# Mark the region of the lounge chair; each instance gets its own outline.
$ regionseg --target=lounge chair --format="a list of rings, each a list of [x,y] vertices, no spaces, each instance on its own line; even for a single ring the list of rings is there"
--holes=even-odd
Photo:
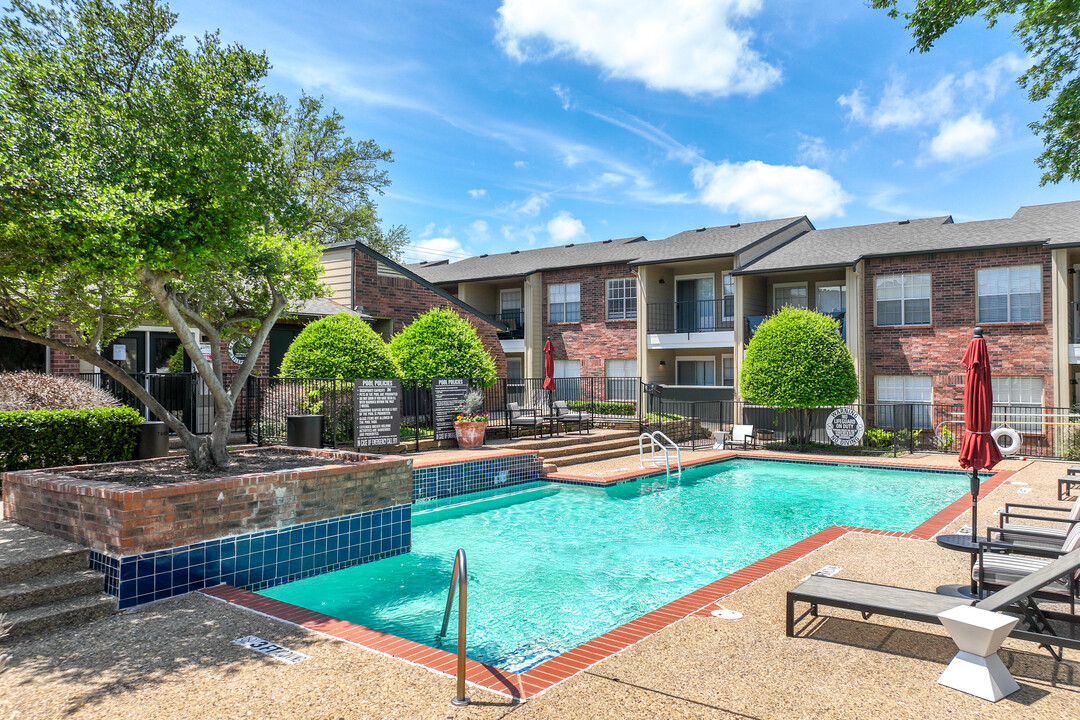
[[[510,434],[512,439],[514,429],[518,428],[518,435],[520,438],[522,429],[527,428],[534,430],[534,435],[538,429],[542,436],[544,427],[549,421],[545,418],[541,417],[538,410],[534,408],[521,408],[518,403],[512,402],[507,404],[507,411],[509,418]]]
[[[980,542],[979,553],[972,568],[972,579],[977,582],[981,597],[987,589],[1007,587],[1051,564],[1055,559],[1080,549],[1080,525],[1074,525],[1062,543],[1057,548],[1048,548],[1023,542],[1005,542],[985,541]],[[1075,613],[1075,599],[1080,590],[1080,571],[1067,576],[1061,575],[1038,592],[1041,597],[1069,603],[1071,610]]]
[[[744,449],[757,446],[757,441],[754,425],[733,425],[732,434],[729,442],[733,445],[737,444],[741,444]]]
[[[579,431],[591,432],[592,420],[592,415],[581,411],[571,409],[566,401],[560,400],[553,403],[554,414],[557,422],[564,424],[573,424],[577,426]]]
[[[1007,503],[1004,510],[999,515],[999,528],[987,528],[987,538],[1010,542],[1035,545],[1059,550],[1063,545],[1069,530],[1080,523],[1080,497],[1069,507],[1059,507],[1036,505]],[[1014,520],[1038,520],[1054,523],[1060,526],[1029,525],[1012,522]],[[1031,511],[1042,513],[1057,513],[1056,517],[1032,513]]]
[[[864,620],[876,614],[940,625],[938,614],[968,603],[962,599],[936,593],[823,576],[812,576],[787,593],[786,632],[789,637],[795,635],[795,625],[807,616],[818,617],[819,606],[842,608],[861,612]],[[1068,624],[1071,630],[1080,629],[1080,618],[1074,614],[1046,610],[1037,605],[1036,598],[1045,587],[1066,576],[1075,576],[1080,566],[1080,549],[1076,549],[1054,560],[1014,583],[971,604],[980,609],[1020,616],[1023,620],[1008,634],[1012,637],[1037,643],[1048,650],[1055,659],[1061,660],[1061,648],[1080,649],[1080,637],[1074,632],[1062,636],[1051,624],[1052,620]],[[807,602],[811,607],[798,617],[794,616],[796,602]]]

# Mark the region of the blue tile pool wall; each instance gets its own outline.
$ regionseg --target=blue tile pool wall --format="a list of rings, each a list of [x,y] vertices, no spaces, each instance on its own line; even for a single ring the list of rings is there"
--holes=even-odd
[[[536,454],[524,454],[469,461],[455,464],[413,468],[413,502],[448,498],[460,495],[516,485],[537,480],[541,476],[542,462]]]
[[[411,547],[411,504],[391,507],[282,528],[223,538],[134,556],[120,557],[98,551],[91,551],[91,566],[106,575],[106,591],[118,597],[122,609],[224,583],[251,591],[408,552]]]

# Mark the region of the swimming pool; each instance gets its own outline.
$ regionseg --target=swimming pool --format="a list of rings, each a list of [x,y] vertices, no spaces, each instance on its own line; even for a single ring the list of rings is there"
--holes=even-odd
[[[604,488],[538,483],[516,487],[499,496],[455,498],[457,504],[414,508],[411,553],[265,589],[260,594],[435,647],[455,551],[465,547],[469,563],[468,657],[518,673],[834,524],[908,532],[966,491],[968,480],[964,474],[858,466],[740,459],[687,469],[680,478],[653,477]],[[456,650],[455,622],[441,647]]]

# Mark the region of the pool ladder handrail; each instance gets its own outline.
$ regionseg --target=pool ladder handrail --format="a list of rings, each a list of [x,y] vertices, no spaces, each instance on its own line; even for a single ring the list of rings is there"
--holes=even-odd
[[[445,638],[456,587],[458,591],[458,624],[457,647],[457,679],[456,696],[451,700],[451,704],[458,707],[468,705],[471,701],[465,694],[466,658],[467,583],[467,565],[465,551],[459,548],[456,554],[441,629],[435,639],[439,640]]]
[[[668,448],[674,448],[677,466],[677,475],[681,476],[682,469],[681,460],[681,450],[677,444],[661,431],[655,431],[651,433],[642,433],[639,437],[639,467],[645,468],[643,440],[649,438],[651,455],[650,461],[654,466],[657,462],[656,457],[656,450],[658,446],[664,451],[664,462],[666,470],[669,476],[671,470],[670,457]]]

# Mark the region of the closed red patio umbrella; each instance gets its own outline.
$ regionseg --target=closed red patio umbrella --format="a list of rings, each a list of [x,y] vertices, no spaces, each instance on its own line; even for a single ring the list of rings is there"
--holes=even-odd
[[[978,471],[992,469],[1002,458],[999,446],[991,435],[992,411],[992,385],[988,351],[981,327],[977,327],[961,362],[967,368],[964,390],[964,432],[959,454],[960,467],[972,469],[971,482],[972,508],[971,530],[973,543],[977,538],[977,507],[979,488]]]
[[[543,348],[544,356],[544,378],[542,387],[549,392],[549,412],[553,409],[552,394],[556,386],[554,378],[554,347],[550,337],[547,339]]]

